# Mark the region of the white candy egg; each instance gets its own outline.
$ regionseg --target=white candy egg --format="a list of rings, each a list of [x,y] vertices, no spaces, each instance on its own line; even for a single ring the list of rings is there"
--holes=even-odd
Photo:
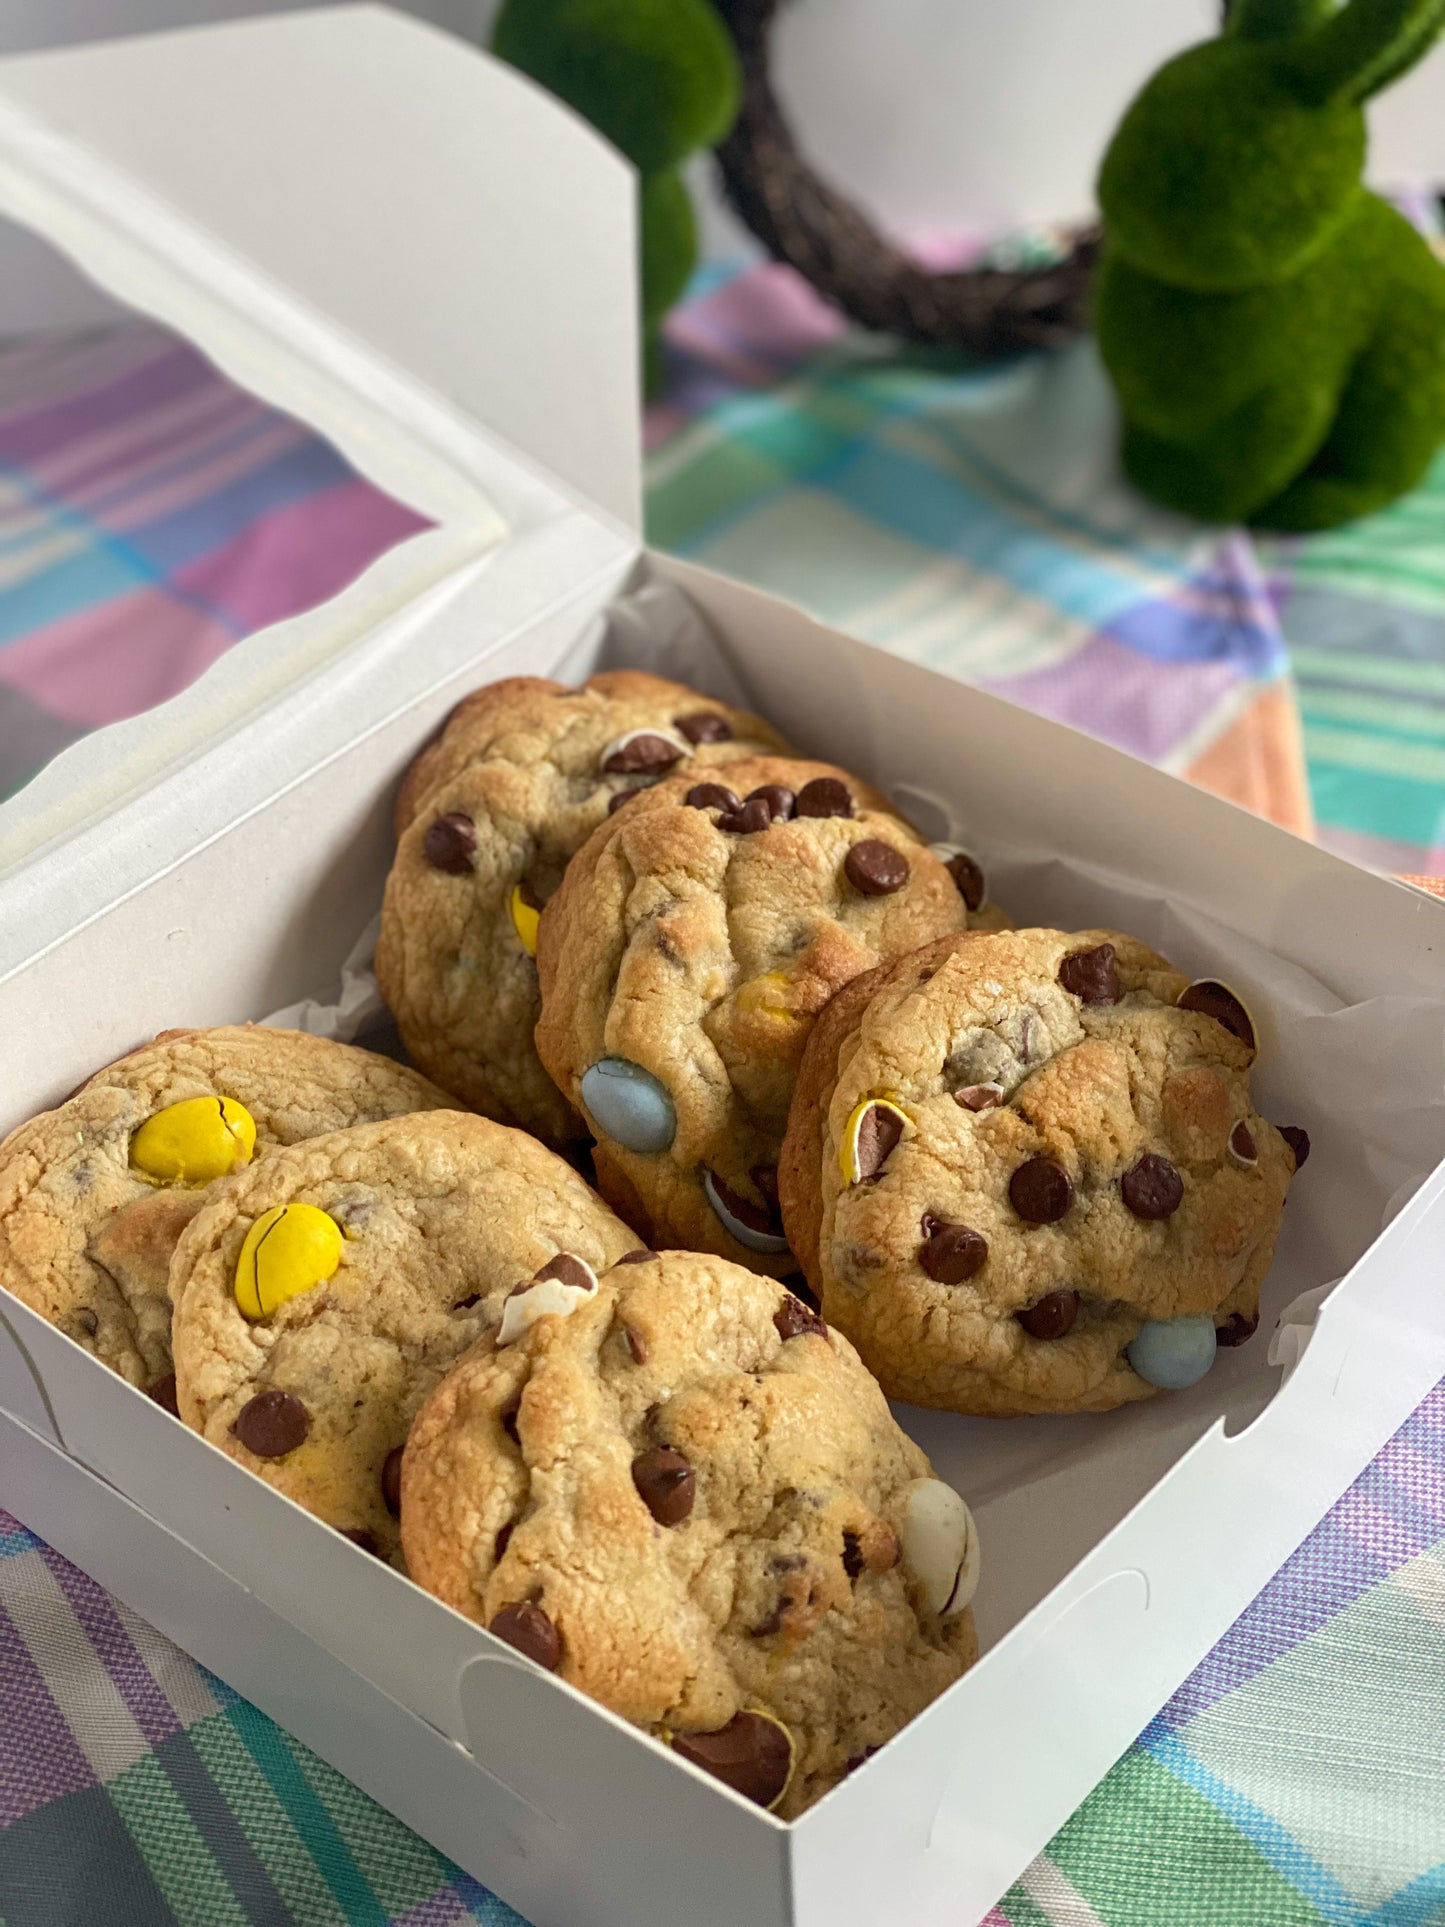
[[[926,1478],[912,1482],[905,1495],[900,1534],[904,1562],[921,1585],[928,1610],[947,1618],[960,1612],[970,1603],[977,1588],[980,1564],[978,1536],[970,1510],[959,1494],[941,1480]]]
[[[512,1293],[505,1301],[497,1343],[503,1345],[514,1343],[543,1316],[569,1316],[577,1307],[597,1293],[598,1281],[591,1267],[571,1254],[565,1254],[543,1269],[555,1275],[542,1275],[523,1288]]]

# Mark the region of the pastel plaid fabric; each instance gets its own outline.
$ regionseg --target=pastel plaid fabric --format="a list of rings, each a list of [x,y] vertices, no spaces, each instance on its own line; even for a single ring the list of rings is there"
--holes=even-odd
[[[1114,456],[1114,403],[1091,342],[1059,357],[986,370],[852,333],[790,271],[770,265],[714,277],[671,322],[675,381],[650,420],[649,533],[655,543],[791,598],[841,628],[1100,736],[1378,868],[1445,874],[1445,452],[1420,491],[1351,529],[1304,540],[1261,541],[1238,530],[1207,530],[1152,508],[1124,485]]]

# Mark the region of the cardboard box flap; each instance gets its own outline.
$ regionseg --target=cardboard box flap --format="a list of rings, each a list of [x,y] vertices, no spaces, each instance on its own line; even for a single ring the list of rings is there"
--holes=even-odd
[[[634,190],[629,166],[585,124],[503,64],[382,7],[363,5],[199,28],[0,62],[0,156],[65,179],[69,191],[157,254],[184,255],[198,284],[207,283],[218,252],[243,270],[261,306],[290,308],[321,361],[328,341],[420,391],[633,530],[640,521]]]

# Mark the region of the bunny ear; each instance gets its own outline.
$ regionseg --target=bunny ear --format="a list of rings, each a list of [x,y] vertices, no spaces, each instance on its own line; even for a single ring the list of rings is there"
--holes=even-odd
[[[1310,32],[1330,16],[1333,0],[1225,0],[1224,31],[1255,40],[1266,40],[1292,38]]]
[[[1355,97],[1360,100],[1381,91],[1408,71],[1430,52],[1445,26],[1445,0],[1437,0],[1437,4],[1428,10],[1417,33],[1403,42],[1394,59],[1371,73],[1367,83]]]
[[[1316,101],[1345,100],[1360,102],[1399,76],[1426,54],[1445,25],[1445,0],[1350,0],[1296,44],[1289,63],[1302,92]]]

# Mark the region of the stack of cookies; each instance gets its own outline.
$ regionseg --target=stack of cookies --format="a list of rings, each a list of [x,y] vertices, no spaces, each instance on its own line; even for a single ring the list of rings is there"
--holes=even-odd
[[[617,671],[574,689],[528,677],[486,687],[460,705],[404,777],[376,969],[413,1065],[303,1034],[257,1027],[163,1033],[0,1144],[0,1282],[112,1369],[320,1519],[732,1787],[786,1818],[803,1811],[955,1680],[973,1659],[974,1520],[890,1414],[888,1397],[987,1416],[1099,1411],[1192,1383],[1253,1331],[1288,1187],[1309,1139],[1259,1118],[1250,1099],[1254,1019],[1227,984],[1190,981],[1125,933],[1012,928],[967,849],[927,843],[880,793],[842,768],[800,758],[765,721],[653,676]]]

